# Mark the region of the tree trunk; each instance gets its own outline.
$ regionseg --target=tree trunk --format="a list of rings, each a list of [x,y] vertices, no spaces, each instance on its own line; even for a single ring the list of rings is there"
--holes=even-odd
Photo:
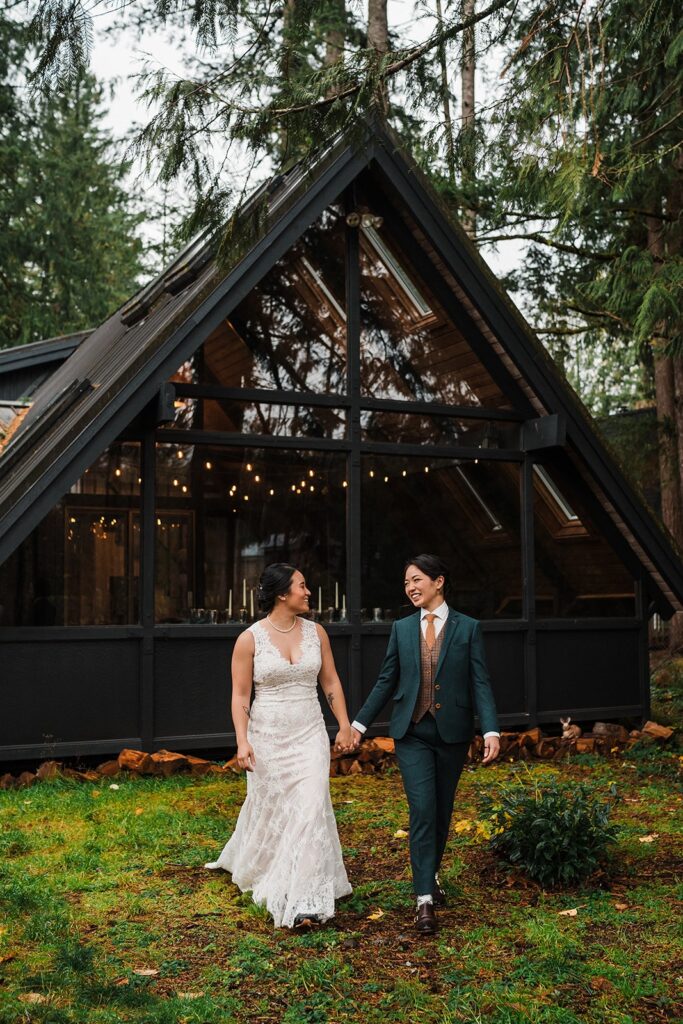
[[[443,41],[439,47],[439,56],[441,68],[441,75],[442,97],[446,138],[448,172],[451,183],[455,184],[455,150],[448,78],[446,46]],[[441,0],[436,0],[436,10],[439,29],[443,28],[443,21]]]
[[[368,20],[367,37],[368,47],[377,51],[378,59],[388,52],[388,25],[387,0],[368,0]],[[382,83],[378,88],[376,98],[381,111],[386,112],[388,107],[388,96],[386,84]]]
[[[345,25],[346,15],[345,0],[331,0],[329,7],[329,21],[325,33],[325,54],[324,63],[326,67],[330,67],[342,60],[345,40]],[[339,90],[338,86],[331,86],[326,93],[328,97],[336,94]]]
[[[665,332],[663,324],[660,337],[654,340],[653,345],[655,392],[658,430],[658,441],[662,519],[677,545],[683,548],[683,508],[679,454],[679,412],[677,400],[677,377],[680,385],[683,374],[671,355],[667,353]],[[648,249],[653,255],[664,257],[663,223],[660,216],[655,215],[646,219],[648,236]],[[672,653],[683,647],[683,613],[676,613],[670,623],[669,646]]]
[[[345,19],[346,13],[345,0],[332,0],[329,13],[330,20],[326,31],[325,40],[326,44],[325,65],[330,66],[336,63],[342,57],[345,38]]]
[[[473,26],[463,33],[461,74],[462,88],[462,185],[472,185],[475,177],[475,133],[474,129],[475,109],[475,30]],[[473,210],[463,209],[462,224],[472,238],[476,232],[476,216]],[[463,20],[473,16],[475,12],[475,0],[463,0],[462,8]]]

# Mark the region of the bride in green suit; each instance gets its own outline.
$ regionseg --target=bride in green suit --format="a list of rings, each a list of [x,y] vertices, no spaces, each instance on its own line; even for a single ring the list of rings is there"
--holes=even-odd
[[[394,623],[385,657],[376,683],[353,723],[355,745],[388,701],[393,701],[389,733],[394,738],[397,758],[410,811],[410,851],[413,883],[417,901],[415,927],[422,934],[433,934],[437,929],[435,907],[445,905],[445,895],[439,883],[438,873],[448,836],[456,787],[474,734],[474,713],[475,707],[484,735],[484,764],[492,762],[499,754],[499,735],[495,704],[487,670],[479,622],[448,606],[449,568],[438,556],[423,554],[409,559],[404,568],[404,588],[417,613]]]

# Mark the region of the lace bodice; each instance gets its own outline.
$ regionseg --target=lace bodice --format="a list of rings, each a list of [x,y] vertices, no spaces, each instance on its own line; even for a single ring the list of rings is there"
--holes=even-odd
[[[305,619],[300,619],[301,631],[301,642],[298,660],[292,664],[287,660],[270,637],[267,627],[260,622],[256,622],[249,627],[254,639],[255,646],[253,674],[256,696],[268,694],[276,690],[304,690],[314,694],[321,665],[320,641],[315,623]]]

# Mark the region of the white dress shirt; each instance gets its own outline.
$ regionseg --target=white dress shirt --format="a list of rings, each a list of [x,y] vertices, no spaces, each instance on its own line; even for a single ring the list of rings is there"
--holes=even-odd
[[[425,617],[429,614],[434,614],[436,617],[433,623],[435,631],[435,636],[438,637],[446,622],[449,612],[449,608],[446,602],[442,602],[439,606],[431,611],[431,612],[424,608],[421,609],[421,619],[420,623],[423,637],[426,637],[427,622]],[[351,726],[361,733],[366,733],[366,726],[354,720]],[[491,736],[500,737],[499,732],[491,731],[484,734],[484,738]]]

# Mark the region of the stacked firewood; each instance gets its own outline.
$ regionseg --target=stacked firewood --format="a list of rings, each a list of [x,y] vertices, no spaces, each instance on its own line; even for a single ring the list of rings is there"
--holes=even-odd
[[[647,721],[642,729],[629,731],[623,726],[610,723],[596,722],[590,732],[584,732],[566,719],[563,723],[563,735],[546,735],[538,727],[519,732],[510,731],[502,732],[500,757],[504,760],[539,760],[560,759],[574,754],[589,753],[608,755],[622,754],[638,742],[665,742],[673,735],[674,729]],[[92,769],[78,770],[55,760],[44,761],[35,772],[25,771],[15,777],[9,773],[0,776],[0,789],[23,787],[60,777],[86,782],[101,782],[125,772],[132,777],[149,775],[167,777],[182,771],[196,776],[214,775],[218,777],[242,773],[235,756],[223,765],[191,755],[165,750],[150,753],[124,748],[116,759],[109,760]],[[358,751],[350,755],[331,751],[330,773],[331,777],[364,774],[375,774],[394,762],[394,740],[384,737],[363,740]],[[468,753],[468,762],[476,762],[483,755],[483,738],[477,735]]]

